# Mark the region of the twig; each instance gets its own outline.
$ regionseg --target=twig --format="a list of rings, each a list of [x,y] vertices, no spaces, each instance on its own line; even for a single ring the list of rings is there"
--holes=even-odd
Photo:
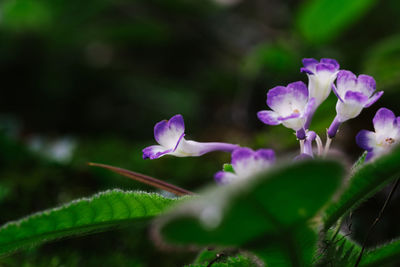
[[[400,178],[398,178],[392,188],[386,200],[377,217],[369,229],[364,240],[361,251],[354,266],[355,267],[357,267],[358,266],[360,262],[362,257],[365,250],[365,247],[369,238],[370,234],[380,219],[383,214],[384,211],[388,204],[400,181]]]
[[[164,190],[175,194],[176,195],[180,196],[185,195],[194,195],[194,193],[185,189],[179,187],[168,183],[149,176],[131,171],[117,167],[112,166],[104,164],[96,163],[88,163],[89,166],[93,166],[103,168],[112,171],[121,175],[132,179]]]

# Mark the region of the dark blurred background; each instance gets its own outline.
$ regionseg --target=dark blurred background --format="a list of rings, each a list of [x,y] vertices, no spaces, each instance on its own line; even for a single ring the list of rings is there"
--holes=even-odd
[[[267,147],[275,149],[280,158],[295,152],[298,145],[292,131],[280,126],[268,127],[257,120],[256,112],[266,108],[265,98],[268,88],[299,80],[307,81],[307,77],[299,72],[303,57],[330,57],[338,60],[342,68],[374,76],[379,90],[386,90],[383,99],[344,126],[332,146],[347,153],[349,161],[356,159],[362,152],[355,144],[355,134],[362,129],[372,129],[372,118],[378,108],[384,106],[399,114],[400,56],[400,2],[396,0],[336,0],[287,1],[271,0],[58,0],[2,0],[0,7],[0,223],[104,190],[114,188],[155,191],[154,189],[103,170],[87,167],[87,161],[105,163],[148,174],[191,190],[196,190],[213,181],[213,174],[231,159],[228,154],[214,153],[198,158],[182,158],[166,157],[152,161],[142,161],[141,149],[154,143],[153,128],[155,123],[180,112],[185,118],[187,138],[199,141],[225,141],[255,148]],[[195,254],[180,252],[163,252],[156,249],[149,240],[145,226],[134,226],[124,229],[52,243],[0,259],[1,266],[179,266],[190,263]],[[353,214],[352,234],[360,241],[380,209],[388,189],[384,189]],[[398,213],[400,202],[397,194],[371,239],[371,245],[400,236]],[[335,115],[336,97],[332,94],[316,113],[312,126],[324,139],[326,130]]]

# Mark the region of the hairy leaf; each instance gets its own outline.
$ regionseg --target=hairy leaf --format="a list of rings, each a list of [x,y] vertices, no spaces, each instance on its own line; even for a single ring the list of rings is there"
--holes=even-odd
[[[352,175],[347,186],[342,193],[336,202],[332,203],[326,210],[326,213],[324,218],[325,224],[325,229],[327,229],[333,225],[339,218],[347,214],[350,210],[355,208],[363,201],[367,199],[377,192],[391,181],[400,177],[400,147],[396,147],[391,153],[380,158],[370,163],[367,163],[357,169]]]
[[[115,190],[111,190],[97,194],[92,197],[79,199],[60,207],[36,213],[20,220],[7,223],[0,228],[0,255],[8,253],[23,247],[31,246],[63,237],[88,233],[102,231],[111,227],[116,227],[131,223],[138,223],[145,219],[151,218],[161,213],[178,199],[169,199],[153,193],[138,192]]]
[[[362,259],[360,263],[360,266],[366,266],[370,267],[374,266],[378,267],[379,266],[385,266],[391,263],[399,263],[400,255],[400,240],[396,240],[394,241],[374,249],[370,250],[366,253],[364,254]]]

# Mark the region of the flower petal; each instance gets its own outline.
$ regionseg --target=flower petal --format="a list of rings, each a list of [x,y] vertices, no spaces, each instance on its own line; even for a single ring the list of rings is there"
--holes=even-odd
[[[315,73],[315,66],[319,63],[316,59],[312,58],[304,58],[302,61],[304,67],[303,67],[299,70],[302,72],[308,73],[306,74],[311,74],[311,75]]]
[[[386,108],[380,108],[377,112],[373,119],[373,123],[375,131],[376,132],[391,131],[397,120],[393,112],[390,110]]]
[[[233,182],[239,178],[236,174],[229,172],[219,171],[214,175],[214,179],[215,179],[217,183],[222,184],[229,184],[229,183]]]
[[[185,129],[184,125],[184,121],[182,115],[178,115],[173,116],[169,121],[164,120],[156,124],[154,128],[154,135],[157,142],[161,145],[167,148],[175,148],[181,139]]]
[[[380,92],[377,92],[371,97],[370,98],[367,103],[366,103],[364,107],[368,108],[369,107],[375,103],[383,94],[385,92],[381,91],[378,91]]]
[[[264,123],[270,125],[278,125],[281,123],[278,119],[279,115],[276,112],[268,110],[262,110],[264,111],[260,111],[257,113],[257,117]]]
[[[354,90],[357,84],[357,78],[355,74],[354,74],[350,71],[344,70],[342,70],[338,72],[337,77],[337,82],[336,80],[337,86],[337,93],[341,96],[343,97],[348,90]]]
[[[358,76],[357,85],[357,91],[358,91],[362,92],[368,96],[371,96],[376,89],[376,84],[375,80],[372,76],[366,75],[360,75]]]
[[[363,105],[368,101],[368,96],[367,96],[360,92],[352,91],[347,91],[344,98],[345,102],[351,104],[351,103]]]
[[[174,151],[171,149],[165,149],[165,147],[157,145],[153,145],[145,148],[142,150],[143,154],[143,159],[155,159],[164,156],[164,155],[172,153]]]
[[[256,160],[260,159],[271,163],[275,162],[275,152],[271,149],[260,149],[255,152],[255,158]]]
[[[339,70],[340,66],[338,62],[334,59],[326,58],[322,58],[320,61],[321,63],[330,64],[334,66],[335,70]]]
[[[372,151],[375,141],[375,133],[371,131],[363,130],[362,130],[357,134],[356,138],[356,142],[358,146],[367,151]]]

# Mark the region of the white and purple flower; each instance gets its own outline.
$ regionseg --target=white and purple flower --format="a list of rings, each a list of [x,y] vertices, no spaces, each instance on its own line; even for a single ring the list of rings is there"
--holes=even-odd
[[[394,146],[399,143],[400,135],[400,117],[396,117],[394,113],[390,110],[386,108],[380,108],[377,112],[373,119],[373,123],[375,132],[366,130],[362,130],[357,134],[356,138],[356,142],[359,146],[367,151],[366,161],[373,158],[381,155],[389,151]]]
[[[323,58],[319,61],[313,58],[303,58],[302,62],[304,66],[299,70],[307,74],[309,81],[308,87],[309,91],[309,98],[315,98],[315,103],[314,110],[329,96],[333,83],[337,76],[340,66],[336,60],[327,58]]]
[[[173,155],[179,157],[196,156],[200,156],[206,153],[214,151],[220,151],[231,152],[240,146],[232,144],[215,142],[203,143],[189,140],[185,140],[185,129],[183,117],[179,114],[174,116],[169,120],[164,120],[157,123],[154,128],[154,135],[155,139],[159,145],[150,146],[143,149],[143,159],[155,159],[167,155]]]
[[[376,87],[376,83],[373,77],[366,75],[361,75],[357,76],[351,72],[346,70],[341,70],[338,75],[337,80],[337,88],[333,87],[335,93],[338,98],[336,108],[337,114],[334,120],[328,130],[328,137],[333,138],[336,134],[340,124],[359,115],[363,108],[369,107],[377,101],[382,95],[384,91],[379,91],[374,94]]]
[[[304,126],[314,107],[315,103],[315,98],[309,99],[308,89],[304,83],[300,81],[291,83],[286,87],[280,85],[269,90],[267,94],[267,105],[273,110],[264,110],[257,113],[258,118],[264,123],[270,125],[277,125],[282,124],[286,127],[295,130],[299,139],[304,139],[305,135]]]
[[[220,171],[215,174],[215,179],[218,183],[223,184],[227,184],[236,181],[248,178],[257,174],[264,171],[269,168],[274,164],[275,160],[275,154],[273,150],[269,149],[261,149],[254,151],[249,148],[238,148],[233,151],[232,156],[232,164],[233,172],[227,171]]]

